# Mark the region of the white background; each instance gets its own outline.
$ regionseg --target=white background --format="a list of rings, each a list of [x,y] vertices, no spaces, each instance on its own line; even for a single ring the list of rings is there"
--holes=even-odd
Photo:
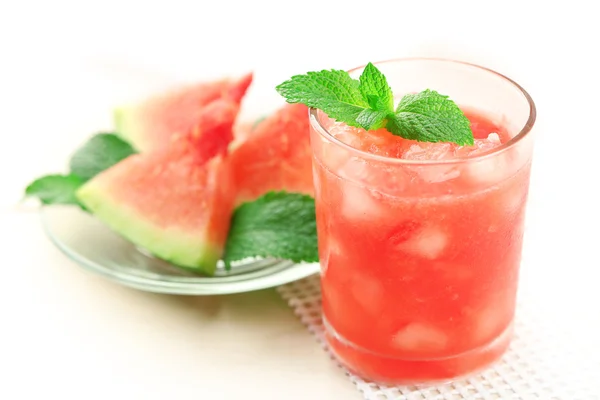
[[[0,231],[2,258],[0,297],[0,399],[59,394],[62,398],[227,399],[243,397],[270,399],[356,399],[360,396],[273,291],[214,298],[171,297],[135,292],[86,273],[60,255],[43,236],[34,210],[15,206],[27,182],[41,174],[62,170],[71,151],[94,131],[111,128],[110,110],[117,103],[151,93],[176,83],[255,71],[255,81],[243,107],[249,116],[277,106],[280,101],[272,87],[293,74],[321,68],[348,68],[370,61],[417,55],[451,57],[483,64],[510,76],[528,90],[538,105],[537,138],[524,258],[524,276],[534,277],[535,285],[556,310],[556,325],[573,324],[573,340],[561,345],[588,348],[591,357],[600,351],[588,339],[600,323],[598,284],[600,277],[599,242],[600,84],[600,27],[591,1],[392,1],[336,2],[323,0],[287,1],[162,1],[157,3],[109,0],[84,2],[0,1],[0,138]]]

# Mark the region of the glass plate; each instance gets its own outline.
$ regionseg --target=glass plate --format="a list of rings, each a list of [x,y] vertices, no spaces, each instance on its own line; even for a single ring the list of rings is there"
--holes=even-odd
[[[212,295],[245,292],[277,286],[297,280],[319,272],[319,263],[297,263],[273,259],[267,259],[243,261],[232,265],[231,271],[226,271],[222,262],[218,264],[217,271],[214,277],[206,277],[178,267],[154,257],[112,231],[97,219],[76,207],[60,206],[42,207],[42,220],[46,233],[57,247],[70,258],[85,268],[126,286],[147,291],[163,293],[189,295]]]

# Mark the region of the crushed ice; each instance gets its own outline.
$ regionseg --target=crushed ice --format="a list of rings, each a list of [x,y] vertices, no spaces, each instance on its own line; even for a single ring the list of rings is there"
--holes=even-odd
[[[458,157],[465,157],[474,156],[491,150],[501,145],[500,136],[496,133],[490,133],[486,139],[474,139],[474,144],[471,146],[460,146],[450,143],[437,143],[421,142],[411,145],[407,151],[401,157],[409,160],[445,160],[454,159]]]

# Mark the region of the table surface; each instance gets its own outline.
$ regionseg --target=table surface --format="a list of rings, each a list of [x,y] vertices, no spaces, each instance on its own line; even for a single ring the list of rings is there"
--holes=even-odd
[[[524,275],[539,277],[539,290],[555,300],[558,325],[567,322],[582,330],[599,329],[600,315],[593,305],[599,304],[597,240],[600,221],[598,185],[600,136],[597,120],[600,63],[595,56],[600,31],[583,1],[571,1],[568,9],[548,4],[540,6],[508,1],[496,6],[486,2],[440,2],[435,8],[429,4],[396,5],[369,3],[377,12],[398,17],[398,22],[364,27],[357,18],[368,18],[349,6],[308,0],[300,4],[222,1],[205,5],[172,1],[145,5],[142,18],[134,1],[86,2],[84,7],[64,1],[34,4],[16,3],[0,6],[0,99],[2,107],[3,153],[1,158],[0,231],[3,255],[0,345],[0,399],[59,394],[62,398],[229,399],[244,397],[267,399],[357,399],[361,396],[300,323],[274,289],[222,297],[195,297],[156,295],[125,288],[83,270],[63,256],[45,237],[35,208],[16,205],[27,182],[39,175],[63,169],[71,150],[94,132],[111,128],[110,109],[116,104],[180,83],[254,70],[256,79],[243,107],[246,117],[276,107],[280,101],[272,87],[293,74],[321,68],[347,68],[369,61],[406,56],[442,56],[480,63],[508,74],[530,91],[538,107],[537,138],[524,252]],[[598,348],[591,347],[589,356],[598,356]],[[564,343],[568,346],[583,346],[587,343]]]

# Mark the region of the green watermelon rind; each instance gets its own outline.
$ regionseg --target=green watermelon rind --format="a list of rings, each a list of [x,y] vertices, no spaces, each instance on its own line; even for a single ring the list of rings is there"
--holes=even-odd
[[[182,267],[192,269],[210,276],[214,275],[217,264],[222,254],[222,246],[200,241],[197,231],[192,234],[172,228],[160,227],[150,222],[143,216],[138,214],[135,209],[119,204],[102,185],[90,180],[76,191],[76,197],[93,215],[114,231],[131,242],[149,251],[158,258]]]

